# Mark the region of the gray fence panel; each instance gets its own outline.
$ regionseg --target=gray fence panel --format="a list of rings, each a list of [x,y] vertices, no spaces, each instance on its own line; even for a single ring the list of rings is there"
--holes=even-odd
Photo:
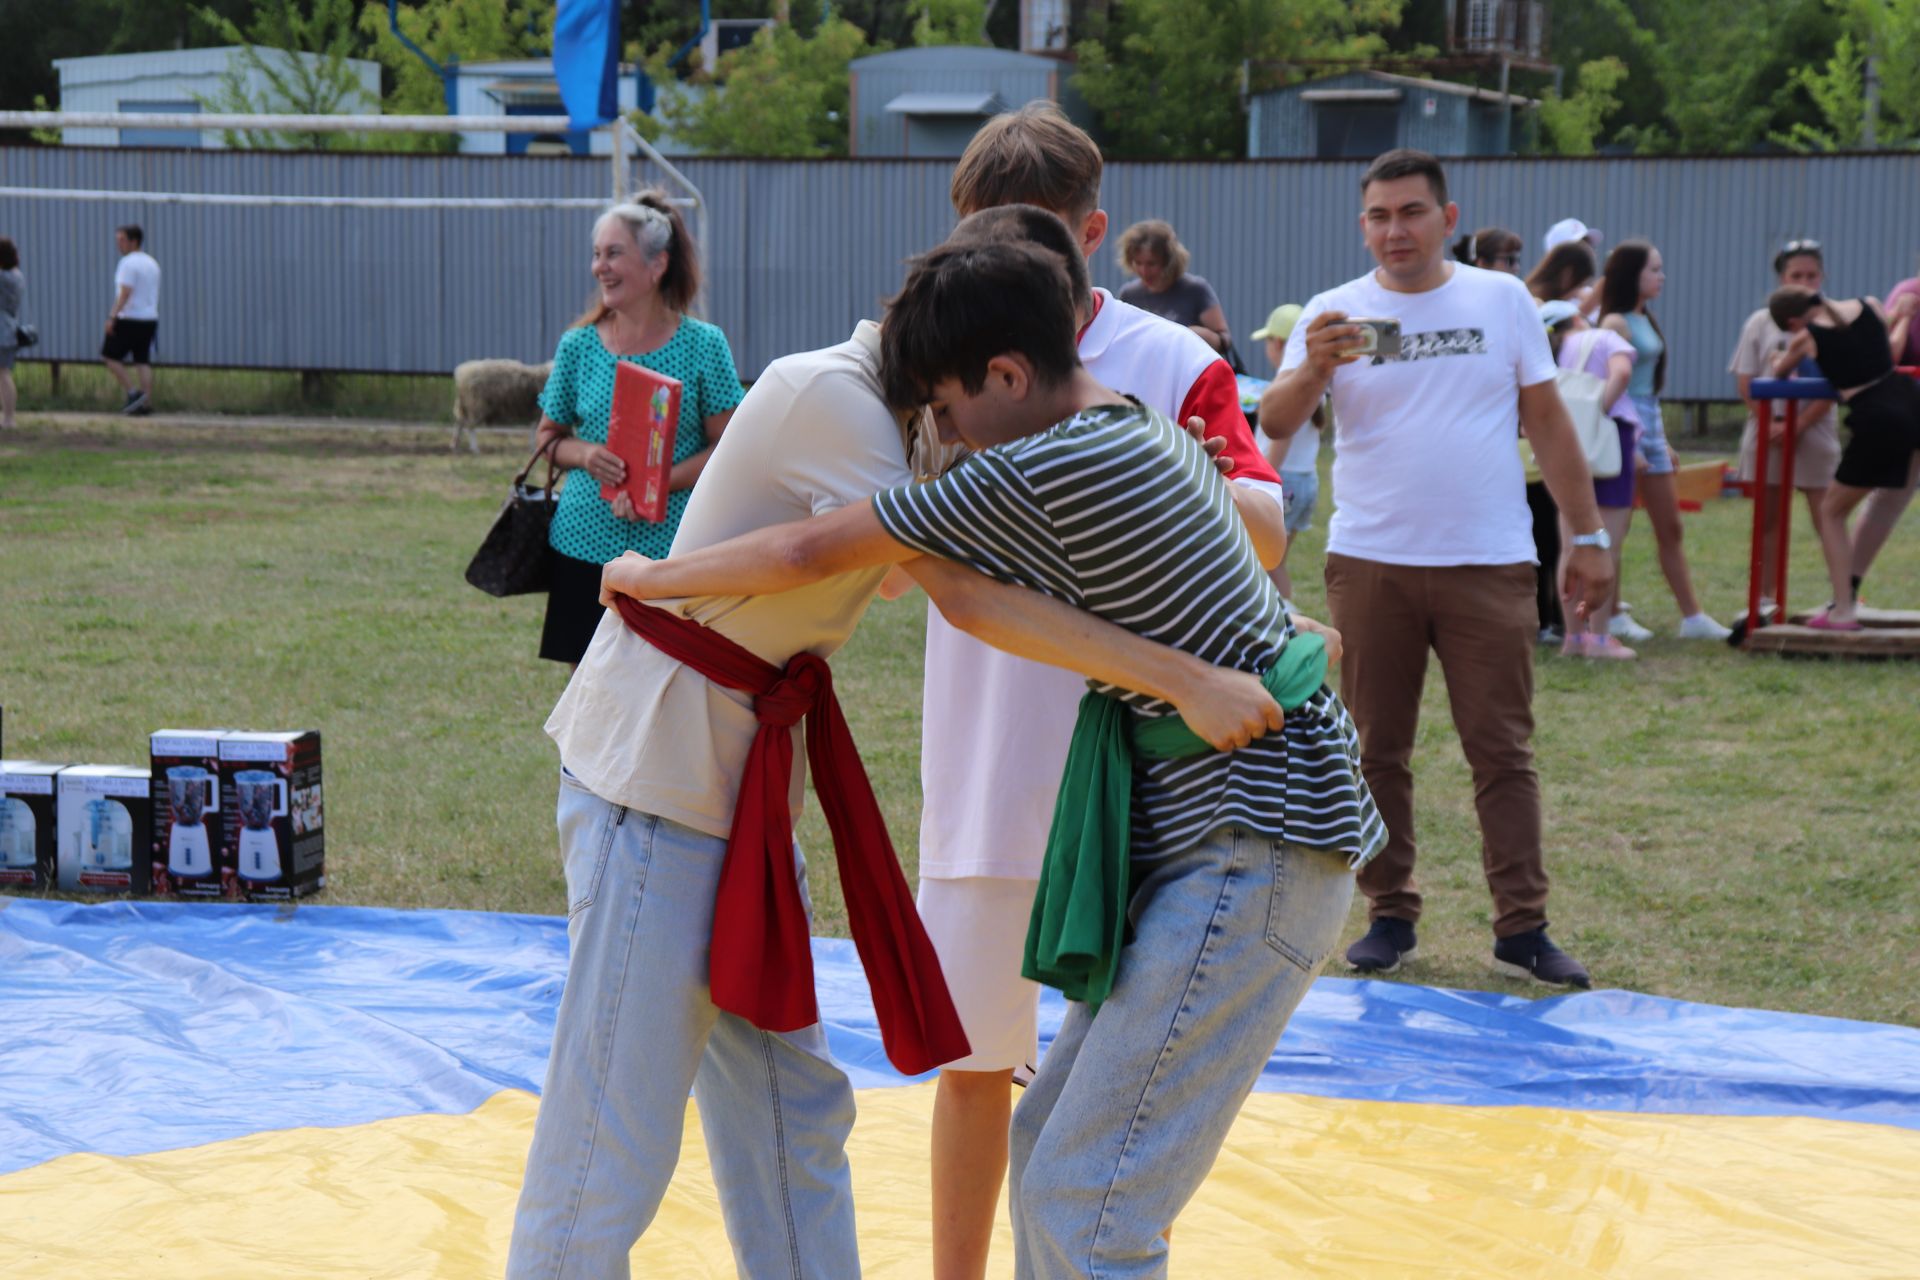
[[[19,200],[0,201],[0,231],[20,243],[42,359],[91,360],[112,293],[112,227],[137,219],[164,268],[160,359],[172,364],[406,372],[442,371],[475,356],[543,359],[589,296],[589,210],[483,210],[461,205],[472,197],[602,197],[609,185],[606,161],[586,158],[272,153],[0,147],[0,185],[166,192],[231,192],[441,198],[440,210],[244,208]],[[1674,399],[1730,399],[1734,388],[1724,369],[1740,324],[1772,287],[1769,258],[1784,239],[1810,235],[1826,244],[1831,293],[1881,293],[1912,269],[1920,240],[1907,213],[1920,186],[1920,155],[1755,158],[1455,160],[1447,168],[1464,230],[1492,223],[1519,231],[1531,262],[1547,225],[1571,215],[1604,229],[1610,243],[1643,234],[1662,247],[1669,277],[1657,310],[1671,343],[1667,394]],[[706,159],[681,164],[707,197],[707,286],[700,310],[727,331],[743,376],[752,377],[777,355],[840,341],[898,285],[902,261],[949,229],[948,162],[904,160],[768,161]],[[1091,266],[1095,282],[1115,289],[1125,281],[1111,250],[1123,228],[1144,217],[1172,220],[1193,253],[1193,268],[1217,288],[1251,370],[1269,371],[1258,344],[1245,337],[1279,301],[1299,301],[1372,267],[1359,236],[1355,162],[1120,162],[1109,167],[1102,198],[1112,229]]]

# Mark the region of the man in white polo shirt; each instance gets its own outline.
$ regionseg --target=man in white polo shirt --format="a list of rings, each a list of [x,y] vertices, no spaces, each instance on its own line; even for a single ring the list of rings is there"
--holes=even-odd
[[[1494,899],[1495,970],[1561,985],[1590,986],[1587,970],[1548,939],[1539,787],[1531,756],[1533,652],[1537,628],[1533,541],[1516,438],[1524,428],[1549,490],[1576,535],[1563,590],[1583,609],[1608,599],[1613,572],[1587,466],[1555,383],[1556,367],[1532,297],[1515,277],[1450,262],[1445,248],[1458,220],[1439,161],[1423,152],[1396,149],[1377,158],[1362,179],[1361,229],[1378,268],[1310,301],[1288,340],[1282,373],[1261,398],[1262,425],[1291,431],[1331,391],[1337,443],[1326,575],[1329,611],[1345,642],[1341,690],[1359,729],[1364,774],[1388,828],[1388,846],[1360,873],[1359,886],[1369,899],[1371,928],[1346,954],[1360,972],[1389,973],[1413,953],[1422,900],[1414,885],[1413,785],[1410,765],[1430,648],[1440,659],[1461,744],[1473,772],[1485,874]],[[1397,320],[1399,349],[1368,357],[1356,355],[1363,332],[1349,318]]]
[[[116,245],[121,256],[115,272],[116,295],[108,317],[101,352],[104,365],[126,393],[122,413],[138,415],[150,413],[153,382],[151,351],[157,332],[160,267],[154,258],[143,250],[144,232],[138,224],[129,224],[116,229]],[[126,370],[127,363],[137,368],[138,386]]]

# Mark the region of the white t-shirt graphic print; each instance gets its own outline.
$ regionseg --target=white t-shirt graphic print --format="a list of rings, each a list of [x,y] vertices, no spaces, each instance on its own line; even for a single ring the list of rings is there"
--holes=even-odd
[[[1420,566],[1512,564],[1536,560],[1518,446],[1518,390],[1554,379],[1556,368],[1534,299],[1516,277],[1459,264],[1440,288],[1413,294],[1388,291],[1369,274],[1311,299],[1287,344],[1282,369],[1302,365],[1309,322],[1325,310],[1401,321],[1402,361],[1363,360],[1337,369],[1331,385],[1337,449],[1332,472],[1335,509],[1329,525],[1328,552],[1385,563]]]

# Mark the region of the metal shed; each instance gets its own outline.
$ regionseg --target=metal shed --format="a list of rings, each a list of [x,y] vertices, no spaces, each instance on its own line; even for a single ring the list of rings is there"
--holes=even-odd
[[[550,57],[450,63],[446,71],[453,81],[454,114],[466,116],[566,115]],[[459,151],[468,154],[610,154],[611,138],[604,130],[580,130],[558,135],[505,134],[492,132],[460,134]],[[639,95],[634,66],[622,64],[616,83],[618,105],[623,112],[636,109]]]
[[[202,99],[212,99],[221,93],[223,76],[232,68],[241,70],[247,93],[260,102],[272,92],[264,77],[241,60],[243,46],[225,46],[58,59],[53,62],[60,79],[60,109],[71,112],[120,112],[198,114],[203,111]],[[226,145],[219,131],[184,129],[63,129],[65,145],[221,148]],[[380,109],[380,70],[377,62],[349,58],[347,64],[363,90],[364,101],[342,103],[345,114],[377,114]],[[262,56],[319,61],[318,55],[261,49]]]
[[[943,46],[907,49],[865,57],[851,61],[851,153],[860,156],[958,157],[986,119],[1042,98],[1059,102],[1068,115],[1085,126],[1090,114],[1067,84],[1066,66],[1057,59],[986,47]]]
[[[1366,70],[1310,81],[1253,95],[1249,105],[1249,158],[1309,157],[1323,159],[1366,158],[1397,147],[1413,147],[1441,156],[1510,154],[1532,136],[1537,100],[1458,83]]]

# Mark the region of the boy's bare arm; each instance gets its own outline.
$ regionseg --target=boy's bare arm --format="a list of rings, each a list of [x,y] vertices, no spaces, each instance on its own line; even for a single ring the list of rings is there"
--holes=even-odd
[[[825,515],[768,527],[717,544],[655,562],[632,551],[604,566],[600,599],[606,605],[616,593],[643,600],[697,596],[767,595],[793,589],[845,572],[907,560],[919,553],[887,534],[868,500]]]
[[[1214,667],[1190,654],[1150,641],[1045,594],[996,581],[954,562],[923,555],[901,566],[925,589],[951,624],[998,649],[1170,702],[1194,732],[1218,751],[1238,748],[1283,725],[1283,712],[1256,676],[1240,671]]]

